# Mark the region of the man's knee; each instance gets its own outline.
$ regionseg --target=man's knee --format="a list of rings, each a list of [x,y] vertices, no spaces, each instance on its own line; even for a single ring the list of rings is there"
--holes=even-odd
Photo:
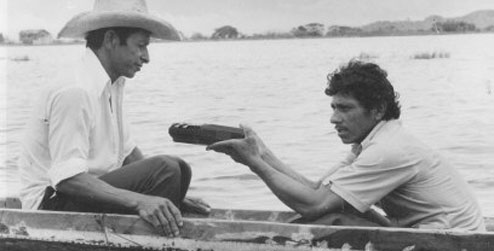
[[[191,169],[189,165],[183,160],[180,158],[175,156],[163,155],[153,156],[152,158],[154,165],[153,165],[157,172],[170,174],[174,176],[183,177],[181,176],[190,177],[191,175]]]
[[[152,164],[151,166],[154,172],[161,173],[167,173],[168,175],[179,176],[181,175],[181,172],[179,163],[175,159],[165,155],[160,155],[152,157],[151,158]]]
[[[190,180],[192,175],[192,171],[190,165],[182,159],[177,157],[177,160],[179,164],[181,172],[182,177],[186,179]]]
[[[171,200],[176,205],[180,207],[181,203],[184,198],[189,186],[191,178],[191,168],[185,161],[175,156],[160,155],[153,157],[152,160],[156,167],[153,171],[153,176],[152,178],[157,188],[156,190],[159,194],[159,196],[165,197]]]

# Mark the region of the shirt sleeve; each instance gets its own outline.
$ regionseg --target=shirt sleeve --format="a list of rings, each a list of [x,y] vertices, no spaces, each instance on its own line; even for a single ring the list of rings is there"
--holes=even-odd
[[[366,211],[373,205],[385,196],[412,178],[417,172],[414,167],[419,160],[415,157],[402,152],[398,149],[386,149],[371,146],[357,157],[354,162],[345,167],[338,169],[329,179],[332,191],[337,194],[362,213]]]
[[[93,116],[88,95],[84,90],[77,88],[70,88],[57,93],[51,100],[50,107],[48,111],[48,115],[49,131],[48,138],[51,160],[51,166],[48,173],[53,188],[62,181],[81,173],[88,172],[87,160],[89,154],[91,125]]]
[[[342,168],[349,165],[353,162],[356,157],[354,153],[350,152],[343,161],[341,161],[325,172],[325,173],[319,181],[322,185],[329,185],[331,179],[331,175],[341,168]]]

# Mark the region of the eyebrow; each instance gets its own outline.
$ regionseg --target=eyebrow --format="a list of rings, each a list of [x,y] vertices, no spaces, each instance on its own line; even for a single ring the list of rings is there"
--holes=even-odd
[[[144,43],[145,45],[149,45],[150,43],[150,39],[139,39],[137,42],[140,44]]]
[[[331,107],[354,107],[354,104],[348,103],[331,103]]]

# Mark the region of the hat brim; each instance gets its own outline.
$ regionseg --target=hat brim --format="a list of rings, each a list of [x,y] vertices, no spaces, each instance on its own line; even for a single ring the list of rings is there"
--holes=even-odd
[[[102,11],[98,12],[84,12],[72,18],[62,29],[58,34],[58,38],[84,38],[89,31],[111,27],[125,27],[140,28],[149,31],[152,37],[169,40],[181,40],[181,37],[177,31],[172,25],[157,17],[147,14],[135,12],[113,11]]]

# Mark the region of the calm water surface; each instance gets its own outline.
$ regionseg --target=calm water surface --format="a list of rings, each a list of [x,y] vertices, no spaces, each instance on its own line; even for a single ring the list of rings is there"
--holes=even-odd
[[[278,156],[291,167],[315,180],[326,170],[340,160],[350,147],[341,143],[329,122],[331,99],[323,94],[327,73],[352,58],[361,56],[379,64],[388,71],[389,77],[401,97],[403,124],[413,133],[449,159],[468,181],[477,195],[486,215],[494,215],[494,81],[494,34],[480,35],[359,38],[181,43],[160,43],[150,45],[151,61],[126,87],[125,108],[138,144],[146,155],[163,154],[179,155],[192,164],[194,173],[190,194],[202,197],[216,208],[286,209],[271,193],[260,180],[245,167],[218,153],[206,152],[203,146],[173,143],[166,130],[174,122],[234,124],[244,123],[252,126]],[[18,142],[34,98],[41,87],[70,80],[72,66],[84,51],[82,44],[66,46],[0,47],[0,66],[8,71],[1,72],[0,139],[0,196],[15,195],[18,190],[16,163],[19,147]],[[447,52],[450,57],[424,60],[411,59],[417,53]],[[15,61],[15,59],[28,56],[29,61]]]

